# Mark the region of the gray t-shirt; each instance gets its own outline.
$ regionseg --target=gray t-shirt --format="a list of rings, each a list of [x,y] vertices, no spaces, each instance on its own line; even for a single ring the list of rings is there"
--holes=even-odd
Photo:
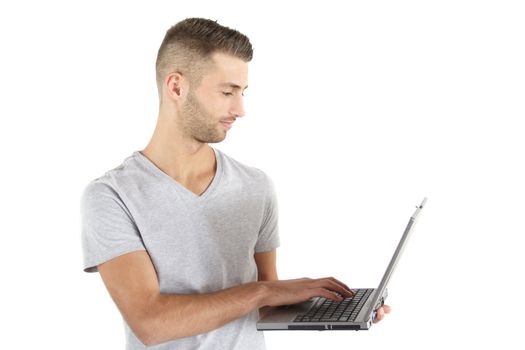
[[[201,196],[196,195],[162,171],[139,151],[126,158],[121,165],[89,183],[85,189],[81,200],[82,242],[84,257],[84,272],[96,272],[98,264],[132,251],[147,250],[156,270],[161,293],[180,294],[208,293],[257,280],[257,269],[253,253],[270,251],[279,246],[277,204],[273,184],[270,178],[261,170],[244,165],[213,148],[216,158],[216,173],[210,185]],[[263,333],[256,330],[258,311],[254,310],[247,315],[209,333],[167,342],[149,348],[153,349],[265,349]],[[146,349],[124,321],[128,349]]]

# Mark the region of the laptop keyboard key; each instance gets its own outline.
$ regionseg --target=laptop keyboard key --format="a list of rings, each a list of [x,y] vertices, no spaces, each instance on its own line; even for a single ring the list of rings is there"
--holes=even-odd
[[[373,289],[361,289],[355,290],[355,294],[353,298],[347,298],[340,302],[335,302],[331,300],[321,298],[306,314],[297,316],[293,322],[341,322],[354,321],[362,308],[373,291]]]

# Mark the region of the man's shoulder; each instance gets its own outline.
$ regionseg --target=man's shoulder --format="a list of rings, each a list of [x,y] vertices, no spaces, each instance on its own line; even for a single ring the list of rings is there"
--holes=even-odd
[[[127,157],[117,166],[105,172],[101,175],[89,181],[84,189],[84,195],[109,195],[117,193],[118,189],[128,184],[136,181],[136,178],[142,175],[136,160],[136,151],[133,154]]]
[[[217,150],[222,157],[223,165],[225,172],[233,174],[237,176],[243,177],[250,180],[259,182],[260,181],[265,182],[269,181],[269,177],[266,172],[257,167],[250,165],[244,163],[234,158],[219,150]]]

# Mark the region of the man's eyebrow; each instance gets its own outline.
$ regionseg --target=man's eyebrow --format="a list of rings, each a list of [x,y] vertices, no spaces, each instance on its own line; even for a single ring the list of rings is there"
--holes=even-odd
[[[230,82],[226,82],[228,83],[223,83],[219,84],[220,86],[225,87],[229,87],[235,89],[241,89],[242,87],[237,84]],[[248,88],[248,85],[244,87],[244,89]]]

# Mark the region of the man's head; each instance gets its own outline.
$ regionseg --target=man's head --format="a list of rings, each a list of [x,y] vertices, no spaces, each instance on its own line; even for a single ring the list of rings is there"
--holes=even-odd
[[[253,51],[250,41],[246,36],[235,30],[222,26],[211,20],[199,18],[188,18],[171,27],[167,32],[158,52],[156,64],[156,76],[161,108],[169,114],[174,111],[178,115],[177,122],[183,133],[201,142],[221,142],[230,126],[222,121],[233,121],[244,114],[242,99],[242,92],[247,86],[247,63],[252,59]]]

